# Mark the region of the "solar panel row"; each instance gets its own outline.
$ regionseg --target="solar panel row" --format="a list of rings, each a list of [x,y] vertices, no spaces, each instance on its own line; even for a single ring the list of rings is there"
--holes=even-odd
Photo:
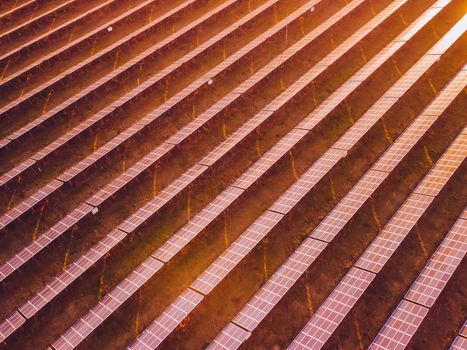
[[[373,273],[357,268],[351,268],[347,274],[332,293],[320,307],[307,324],[290,345],[287,349],[320,349],[339,324],[344,318],[371,283],[375,276]]]
[[[243,192],[242,190],[234,187],[228,187],[209,204],[195,216],[184,226],[167,240],[157,251],[152,254],[153,257],[166,263],[170,260],[179,252],[187,246],[190,242],[196,238],[198,234],[207,228],[209,224],[213,222],[220,217],[220,216]]]
[[[442,188],[454,171],[465,158],[465,152],[467,148],[467,139],[464,137],[460,137],[458,142],[449,154],[445,155],[441,160],[440,166],[437,168],[432,170],[429,174],[416,189],[416,192],[424,195],[435,196],[440,192]]]
[[[376,273],[380,271],[400,244],[432,202],[434,198],[413,193],[404,204],[391,219],[382,231],[357,261],[355,265],[360,268]]]
[[[175,328],[194,308],[197,305],[202,301],[203,295],[191,289],[188,289],[178,297],[174,302],[158,319],[142,332],[135,343],[129,346],[129,349],[134,350],[144,350],[156,348],[168,335],[171,329]]]
[[[137,229],[141,225],[145,223],[154,213],[176,195],[189,186],[193,180],[207,170],[207,167],[202,165],[196,164],[187,172],[181,176],[170,185],[160,192],[154,199],[149,201],[120,224],[118,228],[126,232],[131,232]]]

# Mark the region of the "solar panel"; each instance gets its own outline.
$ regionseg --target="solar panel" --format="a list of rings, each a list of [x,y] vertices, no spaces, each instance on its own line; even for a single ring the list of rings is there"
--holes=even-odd
[[[354,81],[355,74],[343,84],[325,100],[321,103],[306,117],[297,125],[297,129],[310,130],[317,126],[328,114],[348,97],[361,82]],[[370,62],[363,66],[360,70],[365,70],[368,65],[372,63],[374,59],[378,59],[381,53],[378,53]],[[369,77],[371,73],[379,67],[379,65],[371,64],[375,67],[368,74],[365,78]]]
[[[219,160],[236,146],[250,133],[254,132],[255,128],[268,119],[271,115],[271,113],[263,110],[255,115],[242,126],[231,135],[203,158],[199,163],[209,166],[213,165],[217,161]]]
[[[448,32],[442,39],[437,42],[430,52],[431,55],[440,55],[444,53],[465,31],[467,24],[467,15],[465,14]]]
[[[404,31],[403,35],[399,36],[396,41],[404,42],[408,41],[418,32],[437,14],[448,4],[441,4],[441,1],[436,1],[431,7],[431,8],[424,12],[419,18],[408,30]]]
[[[35,160],[31,159],[27,159],[27,160],[18,165],[11,169],[7,172],[0,176],[0,186],[2,186],[13,179],[18,175],[28,168],[32,166],[35,162]]]
[[[456,337],[451,347],[450,346],[450,350],[465,350],[467,347],[467,339],[459,336],[457,337]]]
[[[363,293],[375,277],[373,273],[356,268],[352,268],[349,272],[326,300],[320,307],[307,324],[288,347],[288,349],[320,349],[329,338],[334,331]]]
[[[410,150],[415,144],[414,139],[418,139],[430,129],[439,116],[462,90],[464,87],[467,76],[465,72],[460,71],[455,77],[440,93],[436,98],[409,127],[402,136],[397,139],[394,143],[377,162],[373,167],[373,169],[381,171],[391,172],[394,168]],[[437,192],[432,192],[433,196]],[[425,194],[430,193],[418,192]]]
[[[292,149],[293,146],[307,134],[306,130],[293,129],[283,138],[269,150],[234,182],[232,186],[244,189],[246,189],[252,185],[256,181],[274,164],[283,156]]]
[[[30,260],[37,254],[45,248],[49,246],[53,241],[59,237],[66,231],[85,216],[91,212],[92,207],[86,204],[82,204],[71,212],[69,214],[30,244],[19,252],[0,267],[0,281],[3,281],[10,275]]]
[[[119,191],[125,188],[127,184],[156,163],[173,148],[173,145],[163,143],[156,148],[132,166],[93,195],[90,199],[86,200],[87,203],[96,207],[103,203],[104,201],[112,196]]]
[[[0,149],[7,146],[11,141],[8,139],[1,139],[0,142]]]
[[[232,321],[234,323],[249,331],[253,331],[292,286],[308,268],[327,245],[326,243],[309,238],[307,238],[299,247],[274,274],[266,283],[243,308]]]
[[[458,168],[459,168],[464,160],[467,153],[467,135],[460,134],[449,148],[449,150],[442,155],[441,159],[437,162],[437,166],[433,169],[428,174],[417,187],[416,191],[414,192],[426,195],[436,196]]]
[[[467,319],[466,321],[461,329],[461,331],[459,332],[459,336],[460,335],[467,338]]]
[[[106,236],[67,268],[59,275],[32,297],[18,309],[27,319],[30,319],[46,305],[64,290],[70,287],[72,283],[82,276],[83,274],[93,266],[115,246],[123,240],[126,236],[126,234],[119,230],[115,229]]]
[[[436,98],[436,100],[429,105],[423,112],[424,115],[428,115],[437,116],[442,114],[458,94],[465,88],[465,84],[467,77],[467,72],[464,70],[460,70],[452,80],[447,84],[448,88],[443,88],[443,89]],[[467,68],[467,65],[463,66]]]
[[[57,180],[52,180],[51,182],[41,188],[28,198],[17,205],[9,211],[7,211],[4,215],[0,217],[0,230],[6,226],[15,220],[41,201],[48,196],[54,191],[58,189],[63,183]]]
[[[438,118],[434,117],[421,115],[409,128],[409,132],[405,132],[402,136],[395,141],[392,147],[385,152],[383,156],[379,158],[377,162],[372,168],[376,170],[391,173],[396,166],[409,152],[416,144],[413,140],[421,137],[431,126],[433,122]]]
[[[331,211],[312,232],[310,237],[328,242],[332,241],[334,238],[357,212],[386,178],[387,174],[382,172],[369,170],[357,183],[349,192]]]
[[[429,52],[420,59],[414,67],[413,67],[401,77],[397,84],[393,85],[388,91],[387,96],[391,98],[399,98],[403,96],[413,84],[413,82],[421,78],[425,71],[435,63],[440,56],[433,54],[433,47]]]
[[[209,294],[236,265],[258,244],[281,219],[283,215],[274,212],[266,211],[238,238],[234,241],[226,251],[221,255],[191,284],[191,288],[205,295]]]
[[[136,135],[141,131],[143,127],[139,125],[133,125],[109,141],[85,158],[64,171],[63,173],[57,176],[57,179],[66,182],[73,180],[77,176],[83,173],[98,162],[98,160],[102,159],[106,156],[108,156],[110,151],[114,150],[119,146],[121,146],[123,141],[126,140],[126,136]],[[98,114],[96,114],[67,133],[65,134],[66,142],[70,137],[73,137],[83,132],[93,123],[99,120]],[[65,142],[61,143],[65,145]]]
[[[398,99],[396,98],[387,97],[387,93],[381,98],[361,117],[358,120],[332,147],[336,149],[346,150],[350,150],[358,141],[364,134],[368,132],[379,119],[396,103]]]
[[[356,266],[366,270],[378,273],[389,259],[409,232],[414,228],[416,223],[424,213],[433,200],[433,197],[430,197],[413,193],[406,201],[386,225],[381,232],[355,264]]]
[[[424,306],[431,307],[462,260],[467,251],[467,223],[464,219],[459,219],[437,249],[404,298]]]
[[[170,330],[175,329],[195,307],[203,300],[203,296],[195,291],[188,289],[179,296],[175,302],[170,305],[168,309],[164,312],[144,330],[133,344],[129,346],[129,350],[138,350],[155,349],[170,334]]]
[[[392,349],[396,350],[400,349],[403,350],[407,345],[428,312],[429,308],[404,300],[402,300],[393,314],[385,325],[383,329],[368,349]]]
[[[196,164],[180,177],[171,184],[165,188],[153,199],[148,202],[122,222],[118,227],[120,230],[130,233],[137,229],[141,225],[145,223],[148,219],[156,213],[159,209],[183,190],[187,188],[192,181],[203,173],[208,167]]]
[[[220,349],[224,349],[228,350],[237,349],[250,335],[250,333],[243,329],[235,325],[236,324],[229,323],[219,336],[206,348],[209,350]]]
[[[404,349],[408,344],[437,298],[464,257],[467,250],[467,224],[463,219],[459,219],[452,228],[417,278],[405,296],[381,330],[370,347],[372,349]]]
[[[319,181],[329,172],[332,167],[336,165],[338,161],[347,154],[341,150],[330,149],[322,156],[301,176],[299,180],[294,183],[270,208],[270,210],[283,214],[287,214],[311,189]]]
[[[16,310],[13,314],[0,324],[0,341],[3,341],[2,342],[8,337],[16,330],[22,326],[26,321],[24,317],[17,311]]]
[[[170,144],[176,145],[186,140],[190,136],[196,132],[206,123],[210,120],[218,113],[225,108],[231,103],[238,98],[238,95],[232,93],[225,96],[220,100],[213,105],[206,111],[202,113],[194,120],[189,123],[170,137],[166,142]]]
[[[59,338],[52,344],[53,348],[57,350],[68,349],[76,347],[119,307],[132,295],[131,292],[136,290],[140,287],[162,267],[164,263],[150,257],[142,264],[119,285],[109,293],[95,306],[84,316],[70,328]]]
[[[181,250],[203,230],[216,218],[235,200],[239,197],[243,190],[232,187],[228,187],[207,206],[184,226],[166,241],[152,256],[164,262],[167,262],[171,259]]]

